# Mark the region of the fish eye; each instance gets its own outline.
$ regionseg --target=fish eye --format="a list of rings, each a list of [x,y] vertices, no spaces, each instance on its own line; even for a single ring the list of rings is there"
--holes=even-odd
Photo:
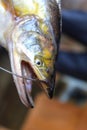
[[[42,65],[42,61],[40,59],[36,59],[35,62],[37,65],[37,66],[41,66]]]

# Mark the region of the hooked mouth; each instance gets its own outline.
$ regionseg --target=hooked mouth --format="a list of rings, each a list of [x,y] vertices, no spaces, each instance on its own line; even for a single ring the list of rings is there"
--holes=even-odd
[[[28,107],[29,106],[33,108],[34,106],[34,104],[32,96],[32,90],[35,89],[33,88],[37,86],[34,85],[33,87],[33,82],[37,82],[39,87],[40,85],[41,87],[46,94],[47,94],[50,99],[51,97],[52,99],[54,90],[55,86],[54,88],[55,84],[54,86],[55,82],[55,71],[54,73],[53,71],[51,75],[49,71],[48,76],[50,77],[48,78],[44,76],[43,77],[43,72],[40,70],[36,68],[38,67],[33,66],[32,63],[26,60],[22,59],[22,57],[14,50],[10,51],[10,58],[12,71],[12,72],[17,75],[13,75],[13,77],[18,93],[20,99],[24,105]],[[15,76],[18,75],[20,76]],[[9,49],[10,50],[10,46]]]
[[[20,98],[24,105],[25,104],[27,106],[31,106],[33,108],[34,107],[34,103],[32,97],[33,82],[37,82],[39,87],[40,85],[41,87],[45,92],[48,96],[50,98],[54,97],[53,96],[54,86],[55,85],[50,83],[53,83],[49,81],[51,80],[43,80],[39,79],[38,75],[36,75],[36,74],[31,66],[28,62],[22,61],[21,63],[21,67],[22,75],[24,78],[22,80],[23,86],[22,86],[24,90],[25,96],[25,98],[22,94]],[[20,85],[19,87],[21,87]]]

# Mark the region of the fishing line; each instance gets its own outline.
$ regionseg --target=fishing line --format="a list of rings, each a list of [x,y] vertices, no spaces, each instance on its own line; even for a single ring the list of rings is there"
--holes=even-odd
[[[0,67],[0,71],[1,70],[12,75],[16,75],[14,76],[21,78],[28,80],[30,80],[35,81],[40,79],[28,78],[24,76],[19,75],[8,70],[2,67]]]

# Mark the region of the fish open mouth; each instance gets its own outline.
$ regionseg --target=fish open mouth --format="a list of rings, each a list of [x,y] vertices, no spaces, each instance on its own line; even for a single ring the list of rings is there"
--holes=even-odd
[[[24,57],[21,56],[23,55],[19,55],[15,49],[15,47],[12,48],[10,52],[10,46],[9,48],[10,55],[11,67],[13,74],[17,74],[15,75],[13,75],[14,81],[19,95],[20,99],[24,105],[28,107],[29,106],[34,107],[34,104],[32,96],[32,90],[34,90],[33,86],[35,87],[37,86],[33,85],[33,82],[37,82],[38,84],[38,86],[40,86],[48,96],[48,97],[52,98],[54,90],[55,84],[54,86],[55,82],[55,74],[52,70],[52,73],[50,73],[50,69],[48,73],[47,70],[43,70],[46,71],[47,75],[48,76],[45,76],[42,70],[38,69],[37,65],[32,63],[33,62],[29,61],[31,60]],[[26,52],[26,49],[24,50],[23,50],[23,54],[24,52],[27,56]],[[25,56],[24,53],[23,56]],[[25,48],[21,48],[23,49]],[[17,76],[18,75],[20,76]]]
[[[42,36],[39,34],[33,32],[33,34],[32,36],[32,32],[24,32],[22,33],[23,30],[18,26],[13,30],[12,34],[12,38],[10,38],[8,39],[8,43],[12,43],[8,45],[10,56],[10,57],[12,72],[17,75],[13,75],[14,80],[19,96],[21,100],[24,105],[34,107],[33,99],[32,98],[33,82],[37,82],[38,80],[38,86],[41,86],[47,95],[51,98],[52,98],[54,90],[55,77],[54,68],[54,56],[53,52],[54,48],[52,44],[49,42],[52,42],[47,39],[47,40]],[[47,47],[48,49],[45,49],[46,48],[45,45],[43,47],[42,44],[46,44],[46,41],[48,41],[47,44],[49,45],[51,44],[50,51],[49,50],[48,51],[49,47],[48,45]],[[42,60],[42,54],[43,52],[44,58],[46,60]],[[40,55],[37,54],[41,53],[41,57]],[[18,75],[20,76],[15,76]],[[36,56],[38,55],[38,57]]]
[[[30,106],[29,105],[33,108],[34,107],[34,103],[32,97],[33,82],[38,82],[38,86],[40,86],[43,90],[44,88],[45,93],[51,98],[53,94],[53,89],[52,84],[49,84],[51,83],[43,80],[40,80],[38,77],[38,75],[36,75],[33,69],[29,63],[24,61],[21,62],[21,67],[22,75],[24,78],[22,80],[23,85],[24,89],[23,87],[25,93],[25,97],[26,95],[25,100],[23,94],[21,98],[21,99],[24,105],[25,103],[26,106]],[[21,87],[20,85],[19,87]],[[26,99],[26,103],[25,101]]]

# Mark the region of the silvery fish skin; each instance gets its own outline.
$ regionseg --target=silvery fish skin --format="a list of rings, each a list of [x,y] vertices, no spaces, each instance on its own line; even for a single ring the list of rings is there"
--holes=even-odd
[[[11,64],[12,72],[18,75],[21,75],[28,78],[35,79],[37,80],[34,82],[38,82],[38,86],[40,83],[40,85],[50,98],[53,96],[54,89],[55,85],[55,67],[56,57],[58,54],[58,50],[61,31],[61,13],[60,0],[19,0],[21,1],[15,0],[0,0],[0,16],[3,20],[0,20],[0,32],[1,30],[0,39],[1,43],[0,44],[8,50]],[[13,74],[14,81],[18,91],[19,96],[21,100],[26,106],[30,106],[33,107],[34,105],[32,98],[31,91],[32,93],[32,84],[33,80],[28,80],[24,78],[20,78],[14,75]]]

